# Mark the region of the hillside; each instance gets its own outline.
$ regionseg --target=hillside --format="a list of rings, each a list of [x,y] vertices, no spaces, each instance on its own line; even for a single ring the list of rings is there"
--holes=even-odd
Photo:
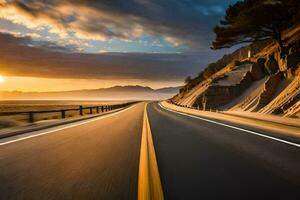
[[[0,92],[0,99],[3,100],[158,100],[167,99],[175,95],[179,91],[179,87],[172,87],[156,89],[153,89],[149,87],[145,87],[136,85],[137,86],[116,86],[108,88],[93,89],[85,90],[64,91],[56,92],[30,92],[8,91],[4,91]]]
[[[287,117],[300,117],[300,25],[295,25],[283,33],[284,47],[287,53],[283,58],[281,55],[280,48],[276,43],[269,41],[262,43],[255,43],[237,50],[232,54],[224,57],[215,63],[211,64],[195,78],[190,80],[180,91],[181,92],[171,99],[175,103],[183,106],[192,107],[196,107],[200,109],[215,109],[235,112],[240,111],[255,112],[265,114],[275,114]]]

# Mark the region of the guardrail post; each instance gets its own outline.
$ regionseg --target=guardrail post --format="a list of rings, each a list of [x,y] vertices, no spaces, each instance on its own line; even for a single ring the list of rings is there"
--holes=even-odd
[[[34,113],[32,112],[27,113],[29,114],[28,122],[31,123],[35,122],[34,121]]]
[[[99,113],[99,106],[96,107],[96,112]]]
[[[90,114],[93,114],[93,109],[92,111],[93,107],[90,107]]]
[[[61,110],[61,116],[63,119],[66,118],[66,114],[65,116],[66,112],[65,110]]]
[[[107,113],[108,109],[108,106],[105,106],[105,110]]]
[[[81,104],[79,107],[79,113],[82,117],[83,113],[83,108]]]

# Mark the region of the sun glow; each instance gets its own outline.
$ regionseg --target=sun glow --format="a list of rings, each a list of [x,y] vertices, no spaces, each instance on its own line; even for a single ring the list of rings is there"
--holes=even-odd
[[[1,75],[0,76],[0,83],[4,83],[5,82],[5,78]]]
[[[179,85],[183,83],[175,82],[163,82],[161,81],[153,82],[145,80],[135,79],[125,79],[121,80],[117,79],[104,80],[98,79],[61,79],[49,78],[31,77],[9,76],[4,76],[4,77],[0,75],[0,91],[10,91],[33,92],[43,92],[62,91],[77,90],[90,89],[94,89],[112,87],[116,85],[122,85],[120,86],[131,85],[136,85],[149,86],[156,89],[156,88],[167,87],[174,85]]]

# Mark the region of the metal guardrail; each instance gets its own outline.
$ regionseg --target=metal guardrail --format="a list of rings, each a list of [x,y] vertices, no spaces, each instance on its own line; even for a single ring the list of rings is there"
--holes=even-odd
[[[120,104],[106,105],[92,106],[88,107],[84,107],[81,105],[80,104],[79,108],[69,109],[49,110],[35,111],[13,112],[0,112],[0,116],[4,116],[21,115],[27,115],[28,117],[28,122],[31,123],[35,122],[35,117],[33,117],[37,114],[50,113],[60,113],[60,115],[62,119],[66,118],[66,113],[70,111],[77,111],[80,113],[78,114],[82,116],[85,114],[92,114],[96,113],[105,112],[126,107],[136,103],[138,102],[129,102],[127,103]],[[85,113],[84,111],[89,109],[89,113]]]

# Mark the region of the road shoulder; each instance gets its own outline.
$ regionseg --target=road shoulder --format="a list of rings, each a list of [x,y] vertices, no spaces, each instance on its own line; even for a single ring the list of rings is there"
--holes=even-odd
[[[95,114],[70,118],[63,119],[53,120],[40,121],[32,124],[18,127],[14,127],[1,130],[0,131],[0,139],[28,133],[42,130],[59,126],[64,125],[91,119],[96,118],[102,116],[120,111],[127,108],[127,107],[119,109],[118,109],[106,112]]]
[[[299,144],[300,140],[300,129],[299,127],[283,124],[275,123],[277,122],[265,121],[260,119],[256,119],[240,116],[223,114],[223,113],[203,111],[198,110],[184,107],[176,106],[165,101],[160,103],[163,108],[195,116],[201,117],[215,121],[219,122],[223,122],[231,125],[238,126],[246,127],[251,129],[265,131],[272,136],[279,137],[280,139],[284,139],[295,142]]]

